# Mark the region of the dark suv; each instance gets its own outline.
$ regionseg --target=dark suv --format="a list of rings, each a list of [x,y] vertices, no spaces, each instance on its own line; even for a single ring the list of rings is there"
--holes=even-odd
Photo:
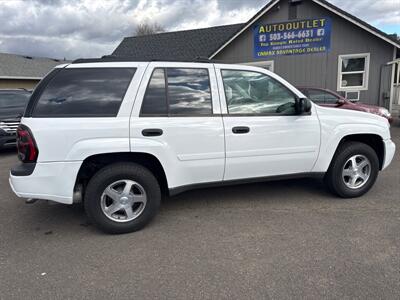
[[[16,140],[16,130],[20,122],[20,119],[24,111],[29,99],[31,92],[24,89],[8,89],[6,90],[0,90],[0,149],[9,146],[15,146]]]

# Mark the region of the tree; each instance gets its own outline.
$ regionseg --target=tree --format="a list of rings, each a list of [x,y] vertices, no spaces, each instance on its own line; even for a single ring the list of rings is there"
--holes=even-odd
[[[135,30],[135,34],[133,35],[138,36],[149,35],[158,33],[165,32],[164,28],[159,24],[157,23],[142,23],[138,24]]]

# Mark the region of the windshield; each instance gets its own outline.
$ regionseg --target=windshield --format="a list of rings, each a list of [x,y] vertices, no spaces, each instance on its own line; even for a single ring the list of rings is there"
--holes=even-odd
[[[337,96],[333,94],[326,91],[314,89],[309,89],[308,92],[308,98],[314,102],[314,103],[327,104],[335,104],[341,99]]]
[[[17,92],[8,92],[6,93],[0,93],[0,109],[3,108],[24,107],[27,105],[30,95],[30,93],[26,92],[27,93]]]

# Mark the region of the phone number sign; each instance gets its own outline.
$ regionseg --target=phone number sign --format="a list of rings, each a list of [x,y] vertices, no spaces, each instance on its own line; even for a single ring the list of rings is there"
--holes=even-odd
[[[330,50],[331,31],[331,20],[325,17],[323,18],[310,19],[262,25],[256,25],[254,28],[254,58],[263,58],[271,56],[284,55],[293,55],[308,54],[326,52]]]

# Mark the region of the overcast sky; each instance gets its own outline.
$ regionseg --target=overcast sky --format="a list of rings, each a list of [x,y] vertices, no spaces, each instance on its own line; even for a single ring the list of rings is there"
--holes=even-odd
[[[155,21],[161,25],[168,31],[197,28],[244,22],[254,15],[269,0],[102,0],[32,0],[28,1],[16,0],[0,0],[0,52],[13,53],[34,56],[42,56],[56,58],[98,57],[112,52],[124,36],[132,36],[138,23],[150,21]],[[400,0],[329,0],[334,4],[388,33],[400,33]]]

